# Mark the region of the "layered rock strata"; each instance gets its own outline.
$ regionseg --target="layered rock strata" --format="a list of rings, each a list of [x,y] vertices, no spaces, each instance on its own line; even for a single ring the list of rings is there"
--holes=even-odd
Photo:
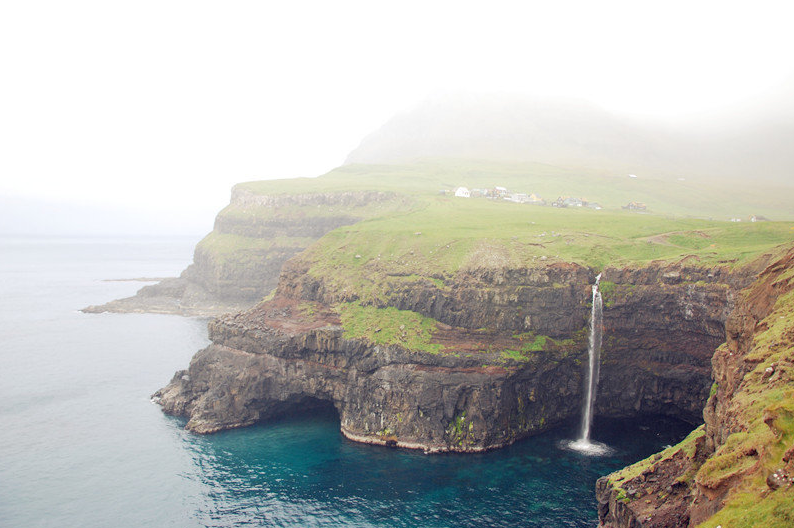
[[[437,451],[477,451],[499,447],[577,416],[581,407],[590,287],[596,272],[574,264],[554,264],[535,268],[463,271],[440,286],[429,280],[418,280],[411,289],[393,289],[381,307],[392,306],[434,319],[433,342],[442,348],[436,353],[411,349],[399,342],[377,345],[365,338],[351,338],[342,327],[338,303],[358,300],[307,273],[299,257],[286,265],[275,298],[245,313],[221,317],[210,324],[211,346],[197,354],[186,371],[181,371],[154,396],[167,413],[188,417],[187,429],[202,433],[248,425],[322,401],[333,403],[339,414],[343,434],[356,441]],[[715,347],[725,339],[721,329],[732,306],[731,288],[744,279],[723,269],[714,274],[679,264],[627,270],[611,269],[603,273],[612,290],[604,294],[605,356],[596,414],[618,416],[665,414],[697,422],[710,386],[708,362]],[[543,345],[532,350],[521,347],[524,335],[541,336]]]
[[[596,488],[601,528],[716,526],[794,526],[794,318],[794,250],[789,250],[759,273],[757,280],[735,296],[736,302],[725,324],[727,342],[718,348],[711,360],[714,384],[703,412],[705,424],[679,445],[598,481]]]

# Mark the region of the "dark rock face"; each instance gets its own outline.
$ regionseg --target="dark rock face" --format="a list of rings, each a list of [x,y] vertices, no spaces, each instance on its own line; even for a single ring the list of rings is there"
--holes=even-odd
[[[776,362],[759,373],[753,372],[764,357],[763,335],[768,329],[764,320],[772,313],[779,299],[794,288],[789,274],[794,267],[794,249],[773,261],[765,255],[743,276],[734,276],[725,281],[735,293],[729,296],[733,300],[724,306],[728,313],[715,311],[713,301],[707,301],[708,310],[703,314],[693,309],[693,315],[707,322],[704,328],[717,328],[720,319],[725,330],[725,340],[711,356],[709,362],[714,385],[702,410],[704,421],[703,431],[688,448],[683,448],[668,458],[657,456],[635,478],[615,484],[610,476],[599,479],[596,488],[601,528],[669,527],[680,528],[699,525],[723,508],[730,499],[730,490],[747,485],[741,480],[757,478],[754,472],[763,471],[763,465],[753,464],[716,475],[701,471],[726,443],[731,434],[750,430],[747,405],[762,399],[764,390],[773,390],[785,384],[787,378],[778,374]],[[766,486],[772,491],[786,484],[784,464],[794,457],[783,454],[780,468],[765,476]],[[771,448],[758,438],[756,447],[741,453],[750,459]],[[774,414],[762,416],[767,426],[774,427]],[[785,344],[775,342],[774,347],[785,348]],[[768,489],[757,496],[760,502]],[[723,459],[732,456],[729,452],[722,455]],[[631,490],[641,490],[637,496]]]
[[[277,300],[250,313],[225,317],[210,324],[213,345],[196,355],[187,373],[178,372],[171,384],[157,394],[167,412],[191,416],[187,427],[200,433],[247,424],[275,415],[308,398],[332,401],[340,415],[343,432],[354,440],[437,451],[473,451],[504,445],[534,428],[543,428],[566,417],[568,400],[574,398],[580,383],[561,384],[549,381],[559,378],[558,372],[573,368],[573,361],[551,362],[541,368],[523,369],[517,364],[484,367],[482,363],[496,360],[495,355],[467,358],[411,352],[399,347],[373,346],[345,338],[332,314],[307,320],[298,314],[293,302]]]
[[[595,273],[587,268],[573,264],[559,263],[537,268],[464,270],[447,280],[443,289],[428,280],[406,284],[400,281],[389,282],[384,288],[387,298],[379,307],[391,306],[404,310],[411,310],[450,326],[470,329],[487,328],[505,332],[532,332],[553,337],[567,338],[583,328],[589,318],[589,310],[586,305]],[[278,289],[280,295],[311,300],[327,304],[356,300],[343,291],[334,290],[322,280],[307,274],[308,264],[301,257],[285,263]]]
[[[467,358],[411,352],[399,347],[370,345],[342,338],[342,330],[329,315],[322,326],[293,315],[295,306],[283,301],[290,309],[267,317],[271,326],[261,326],[247,319],[250,314],[223,317],[210,324],[212,345],[196,354],[187,371],[179,371],[169,385],[154,395],[167,413],[189,416],[188,429],[202,433],[246,425],[301,407],[306,401],[331,401],[339,413],[343,433],[356,441],[422,449],[429,451],[476,451],[505,445],[524,435],[560,422],[569,415],[569,402],[578,398],[580,378],[562,374],[576,369],[574,359],[562,359],[528,367],[515,362],[501,366],[484,366],[483,362],[495,361],[497,354]],[[263,304],[259,309],[272,310],[274,305]]]
[[[343,434],[357,441],[436,451],[475,451],[503,446],[523,436],[536,433],[580,414],[585,363],[588,305],[594,271],[571,264],[557,264],[534,269],[466,271],[441,288],[428,281],[413,290],[396,288],[387,304],[435,318],[453,333],[489,326],[503,336],[529,331],[571,341],[575,352],[542,352],[523,362],[504,358],[497,352],[470,352],[463,340],[445,341],[447,353],[431,354],[344,338],[339,319],[330,307],[348,297],[304,273],[300,259],[292,259],[285,268],[275,298],[247,312],[218,319],[210,325],[211,346],[196,355],[187,371],[178,372],[170,384],[155,395],[166,412],[189,417],[188,429],[203,433],[251,424],[319,400],[331,402],[339,412]],[[696,423],[709,392],[709,356],[723,339],[720,329],[732,303],[728,279],[742,281],[731,275],[692,278],[678,265],[662,269],[606,270],[603,279],[615,281],[604,295],[604,353],[596,415],[631,416],[647,413],[672,415]],[[668,285],[663,274],[676,273],[685,278]],[[312,303],[311,316],[301,312],[300,303]]]
[[[747,284],[748,279],[738,274],[729,274],[725,269],[705,270],[680,266],[651,266],[646,268],[631,270],[607,268],[603,273],[605,302],[601,378],[596,406],[596,413],[617,416],[630,416],[634,414],[669,414],[697,425],[701,420],[702,410],[711,386],[711,357],[714,351],[725,339],[725,322],[733,306],[735,289]]]

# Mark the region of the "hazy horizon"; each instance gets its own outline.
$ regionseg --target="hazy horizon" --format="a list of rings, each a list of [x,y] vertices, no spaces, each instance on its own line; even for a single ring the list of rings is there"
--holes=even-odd
[[[788,135],[794,128],[794,65],[788,56],[794,37],[786,26],[794,9],[784,2],[761,2],[748,9],[743,4],[670,2],[658,7],[622,2],[522,5],[496,1],[485,10],[472,2],[406,3],[391,9],[365,2],[302,2],[278,6],[249,2],[227,5],[143,1],[129,6],[90,1],[65,3],[34,1],[0,7],[0,41],[6,51],[0,58],[7,80],[0,105],[2,233],[43,232],[127,232],[140,220],[140,233],[195,234],[209,232],[215,214],[227,204],[232,184],[259,179],[319,176],[344,163],[345,158],[385,124],[430,99],[457,94],[501,94],[516,98],[550,97],[589,101],[606,112],[644,125],[689,128],[701,135],[720,132],[723,118],[734,123],[758,118]],[[785,149],[766,128],[752,133],[756,143],[768,149]],[[729,137],[732,152],[745,140]]]

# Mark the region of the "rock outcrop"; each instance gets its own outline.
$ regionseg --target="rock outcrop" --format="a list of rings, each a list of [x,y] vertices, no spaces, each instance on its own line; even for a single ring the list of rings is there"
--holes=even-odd
[[[202,433],[247,425],[323,401],[332,403],[339,413],[343,434],[357,441],[437,451],[478,451],[502,446],[578,415],[581,406],[591,283],[596,272],[576,264],[552,263],[531,268],[464,270],[442,283],[418,278],[410,287],[397,283],[373,310],[399,309],[433,320],[432,351],[412,349],[399,340],[383,345],[346,332],[337,303],[362,302],[350,293],[307,273],[306,256],[294,258],[285,266],[275,297],[242,314],[223,316],[210,324],[211,345],[196,355],[187,370],[178,372],[170,384],[154,395],[167,413],[189,417],[187,428]],[[708,360],[715,347],[724,340],[724,321],[732,307],[732,290],[747,279],[726,269],[713,272],[675,265],[605,270],[605,356],[597,414],[616,416],[667,414],[697,423],[710,389]],[[527,348],[524,338],[534,342]]]
[[[794,249],[790,249],[760,272],[753,283],[735,295],[734,307],[725,323],[727,342],[718,348],[711,360],[714,383],[703,412],[705,424],[680,444],[598,481],[597,485],[600,525],[605,528],[631,527],[744,526],[794,526],[794,390]]]
[[[187,428],[202,433],[246,425],[320,401],[331,401],[339,412],[343,434],[354,440],[435,451],[476,451],[504,445],[518,437],[567,417],[569,403],[579,390],[580,378],[563,373],[577,370],[573,359],[560,350],[530,369],[517,362],[500,362],[498,352],[466,357],[416,352],[397,346],[373,346],[360,340],[345,339],[337,316],[317,303],[308,307],[315,315],[305,316],[307,307],[295,300],[276,298],[247,313],[220,318],[209,325],[213,344],[196,355],[187,371],[178,372],[169,386],[154,395],[167,413],[190,416]]]

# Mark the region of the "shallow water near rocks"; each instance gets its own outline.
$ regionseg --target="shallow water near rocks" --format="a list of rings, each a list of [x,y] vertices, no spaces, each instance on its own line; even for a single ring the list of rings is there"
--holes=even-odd
[[[207,344],[205,320],[158,315],[82,314],[78,308],[129,295],[143,285],[135,282],[105,282],[109,279],[176,275],[189,263],[195,239],[0,239],[0,325],[3,340],[0,355],[0,523],[5,526],[213,526],[301,526],[414,527],[481,526],[592,527],[597,521],[593,489],[596,478],[652,453],[686,435],[692,427],[679,422],[655,418],[621,421],[596,418],[591,438],[611,448],[605,456],[589,456],[563,447],[577,436],[577,416],[567,425],[500,450],[474,455],[425,455],[419,452],[355,444],[340,436],[338,418],[332,410],[202,437],[185,432],[182,420],[165,416],[149,400],[150,394],[168,382],[175,370],[185,368],[194,352]]]

